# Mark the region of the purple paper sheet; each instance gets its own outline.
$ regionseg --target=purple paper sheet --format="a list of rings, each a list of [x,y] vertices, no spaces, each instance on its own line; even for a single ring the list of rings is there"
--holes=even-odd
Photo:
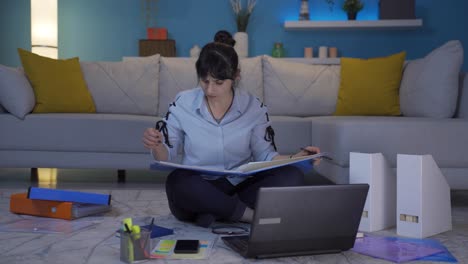
[[[387,239],[386,237],[370,236],[366,236],[362,238],[356,239],[354,247],[352,251],[362,254],[399,263],[413,260],[421,258],[442,252],[442,249],[428,246],[421,244],[411,243],[408,241]]]
[[[423,245],[442,250],[442,252],[432,255],[424,257],[417,259],[419,261],[430,261],[457,263],[457,260],[443,244],[437,240],[433,239],[423,239],[409,238],[393,237],[389,237],[386,239],[395,240],[402,240],[410,243],[417,244],[423,244]]]

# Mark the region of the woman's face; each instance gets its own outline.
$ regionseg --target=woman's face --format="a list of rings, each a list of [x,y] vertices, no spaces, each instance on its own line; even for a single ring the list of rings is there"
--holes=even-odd
[[[205,78],[200,80],[200,85],[202,88],[206,96],[210,98],[214,98],[218,97],[219,98],[226,97],[231,95],[231,92],[233,81],[229,79],[221,80],[214,78],[210,75],[209,75]]]

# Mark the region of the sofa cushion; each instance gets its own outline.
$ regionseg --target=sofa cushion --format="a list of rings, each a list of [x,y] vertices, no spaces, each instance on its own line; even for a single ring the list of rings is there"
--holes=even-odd
[[[280,115],[304,117],[307,116],[330,115],[334,112],[337,98],[340,76],[338,65],[312,65],[288,61],[265,56],[264,55],[263,60],[264,96],[264,101],[268,107],[271,115]]]
[[[341,77],[338,98],[335,115],[400,115],[399,98],[399,89],[401,81],[404,61],[406,55],[405,51],[400,53],[385,57],[367,59],[345,58],[341,58]]]
[[[81,66],[89,89],[94,99],[97,113],[118,113],[127,114],[150,115],[157,115],[158,91],[159,65],[159,55],[155,55],[137,60],[133,60],[118,62],[81,62]]]
[[[78,57],[64,60],[57,60],[41,56],[22,49],[18,49],[21,61],[26,74],[33,88],[36,102],[33,112],[40,113],[95,113],[95,108],[94,101],[87,87],[80,66]]]
[[[23,119],[25,115],[31,112],[35,105],[35,99],[34,92],[28,80],[23,71],[23,70],[0,65],[0,107],[0,112],[3,108],[18,118]]]
[[[312,144],[320,147],[322,151],[331,153],[337,163],[345,167],[349,166],[349,152],[377,153],[381,151],[393,167],[396,167],[396,154],[414,154],[418,155],[429,154],[433,156],[440,168],[468,167],[468,156],[465,152],[468,147],[468,137],[460,137],[461,131],[468,131],[468,121],[461,119],[441,119],[410,117],[374,117],[352,116],[346,117],[331,116],[327,117],[311,117],[312,127]]]
[[[153,127],[156,122],[160,120],[158,117],[138,115],[110,114],[31,114],[26,116],[24,120],[20,120],[10,115],[4,114],[0,114],[0,122],[2,125],[2,135],[0,138],[0,150],[48,151],[81,152],[126,153],[150,153],[143,146],[141,139],[144,131],[147,127]]]
[[[286,155],[287,154],[293,154],[299,152],[300,148],[311,144],[311,125],[310,121],[306,118],[299,117],[277,116],[269,116],[272,123],[272,127],[275,133],[275,140],[277,148],[279,153]]]
[[[451,118],[455,114],[458,92],[458,81],[460,69],[463,62],[463,48],[460,41],[450,41],[435,50],[422,59],[411,61],[406,65],[403,76],[400,92],[400,101],[402,114],[406,116],[444,118]]]
[[[158,115],[163,116],[167,111],[170,103],[174,100],[176,95],[181,91],[191,89],[198,86],[198,80],[195,67],[196,59],[194,58],[185,58],[161,57],[160,80],[160,86]],[[241,77],[238,87],[248,91],[261,100],[263,100],[263,86],[262,67],[261,56],[257,57],[240,59],[239,65]]]

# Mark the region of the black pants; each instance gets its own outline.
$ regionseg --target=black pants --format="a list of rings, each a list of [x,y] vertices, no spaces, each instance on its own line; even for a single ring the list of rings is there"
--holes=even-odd
[[[225,177],[214,180],[206,180],[202,178],[200,174],[194,171],[180,169],[176,170],[169,174],[166,183],[166,192],[170,209],[174,216],[181,221],[195,221],[196,217],[201,214],[212,214],[216,220],[231,221],[237,221],[241,218],[247,206],[255,210],[255,203],[257,194],[260,187],[300,186],[304,184],[304,175],[302,171],[296,167],[292,166],[285,166],[273,169],[255,174],[236,186],[232,185]]]

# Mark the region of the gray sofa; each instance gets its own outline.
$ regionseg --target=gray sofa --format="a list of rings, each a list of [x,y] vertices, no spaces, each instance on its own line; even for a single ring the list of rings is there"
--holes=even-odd
[[[467,73],[461,74],[456,90],[456,100],[450,108],[456,109],[455,117],[425,117],[406,115],[402,104],[403,116],[333,116],[340,83],[340,59],[276,59],[265,56],[241,59],[241,78],[239,89],[247,89],[265,102],[269,109],[279,151],[284,154],[296,153],[304,145],[315,145],[334,156],[334,162],[323,161],[316,169],[319,173],[338,183],[348,183],[349,152],[382,153],[395,168],[397,153],[414,154],[431,154],[447,178],[452,189],[468,189],[468,156],[464,152],[468,147],[468,82]],[[143,58],[126,58],[121,62],[82,62],[81,66],[89,89],[95,102],[97,113],[93,114],[60,113],[42,114],[27,113],[22,119],[4,110],[0,115],[0,168],[31,168],[44,167],[69,168],[148,169],[151,158],[141,142],[143,131],[152,126],[165,115],[168,106],[178,91],[194,87],[197,83],[194,66],[195,60],[190,58],[164,58],[157,55]],[[410,70],[407,64],[404,75]]]

